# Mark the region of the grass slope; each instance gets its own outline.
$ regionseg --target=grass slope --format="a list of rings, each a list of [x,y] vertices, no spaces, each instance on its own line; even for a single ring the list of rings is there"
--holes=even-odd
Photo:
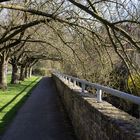
[[[11,121],[16,114],[18,110],[25,101],[30,94],[31,89],[37,84],[40,79],[41,78],[37,77],[34,76],[28,79],[27,79],[19,84],[13,85],[12,84],[8,84],[8,85],[8,89],[5,91],[0,90],[0,134],[3,134],[7,126]],[[8,83],[11,81],[10,80],[10,74],[8,77]]]

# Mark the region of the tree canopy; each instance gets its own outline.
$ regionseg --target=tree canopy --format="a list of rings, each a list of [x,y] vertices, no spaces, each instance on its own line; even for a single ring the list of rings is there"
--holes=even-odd
[[[33,0],[4,0],[0,2],[0,10],[1,14],[0,27],[1,32],[0,41],[1,46],[0,49],[1,56],[7,55],[6,60],[7,64],[12,59],[20,56],[23,57],[17,60],[21,67],[21,62],[31,59],[31,60],[48,59],[61,61],[63,71],[70,74],[80,76],[84,78],[103,83],[108,85],[108,77],[106,80],[107,74],[109,78],[116,65],[121,66],[117,63],[121,63],[127,69],[127,73],[133,80],[133,73],[137,73],[139,76],[139,64],[138,59],[134,56],[139,56],[140,48],[140,43],[139,39],[140,35],[140,12],[139,8],[140,2],[137,0],[70,0],[41,0],[37,1]]]

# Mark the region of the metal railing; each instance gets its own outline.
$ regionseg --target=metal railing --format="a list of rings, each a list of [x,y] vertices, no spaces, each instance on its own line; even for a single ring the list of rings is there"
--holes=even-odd
[[[86,87],[90,87],[96,89],[97,101],[98,102],[102,102],[102,94],[104,91],[104,93],[112,95],[123,99],[131,101],[133,103],[140,105],[140,98],[139,96],[135,96],[128,93],[123,92],[109,87],[100,85],[98,84],[92,83],[85,80],[80,80],[82,79],[77,78],[67,75],[57,72],[52,73],[54,74],[63,81],[68,82],[68,83],[72,82],[73,86],[76,86],[77,83],[80,83],[81,87],[81,92],[83,92],[84,94]]]

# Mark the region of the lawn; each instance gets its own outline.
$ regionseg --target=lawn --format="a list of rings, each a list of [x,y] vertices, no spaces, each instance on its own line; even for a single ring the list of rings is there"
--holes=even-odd
[[[0,90],[0,135],[3,134],[3,133],[8,125],[12,120],[21,106],[29,96],[31,92],[31,89],[39,82],[40,78],[41,77],[37,77],[33,76],[32,77],[27,79],[19,84],[15,85],[8,83],[8,87],[7,90],[4,91]],[[10,74],[8,77],[8,82],[10,82]]]

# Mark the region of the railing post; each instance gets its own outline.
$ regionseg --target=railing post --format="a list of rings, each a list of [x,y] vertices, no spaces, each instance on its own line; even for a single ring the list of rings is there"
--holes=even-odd
[[[76,84],[76,80],[73,81],[73,85],[75,88]]]
[[[68,82],[70,85],[71,79],[71,78],[68,78]]]
[[[84,94],[85,88],[85,84],[84,83],[80,83],[82,84],[82,91]]]
[[[65,81],[67,82],[67,77],[65,77]]]
[[[65,82],[67,82],[67,77],[64,77]]]
[[[66,81],[67,83],[69,79],[67,78],[69,77],[66,77]]]
[[[97,89],[96,93],[97,95],[97,102],[102,102],[102,90],[101,89]]]

